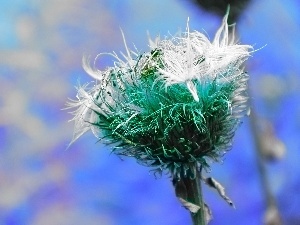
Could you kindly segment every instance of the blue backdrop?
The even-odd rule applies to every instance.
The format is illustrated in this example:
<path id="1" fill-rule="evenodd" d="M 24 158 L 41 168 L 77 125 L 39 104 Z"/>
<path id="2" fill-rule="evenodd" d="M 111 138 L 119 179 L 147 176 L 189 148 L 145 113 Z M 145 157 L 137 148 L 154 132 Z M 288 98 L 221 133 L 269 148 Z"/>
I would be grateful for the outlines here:
<path id="1" fill-rule="evenodd" d="M 190 17 L 190 28 L 205 32 L 212 39 L 216 30 L 221 23 L 221 17 L 204 11 L 185 1 L 167 0 L 162 1 L 128 0 L 119 1 L 115 0 L 16 0 L 12 1 L 0 0 L 0 225 L 82 225 L 131 225 L 135 224 L 150 225 L 174 225 L 191 224 L 189 213 L 178 203 L 169 176 L 156 177 L 146 168 L 136 163 L 134 159 L 118 157 L 110 153 L 109 148 L 98 143 L 92 134 L 88 133 L 66 150 L 67 146 L 72 138 L 73 124 L 67 122 L 72 116 L 63 110 L 68 97 L 75 98 L 76 92 L 74 86 L 93 80 L 82 70 L 81 59 L 84 53 L 94 57 L 99 52 L 124 51 L 120 27 L 124 32 L 129 46 L 133 47 L 133 42 L 140 51 L 148 51 L 147 30 L 151 36 L 174 34 L 179 30 L 185 31 L 187 18 Z M 250 75 L 251 97 L 260 120 L 273 124 L 273 134 L 284 143 L 286 151 L 282 159 L 266 165 L 270 187 L 277 201 L 284 223 L 293 225 L 300 224 L 300 182 L 299 178 L 300 160 L 300 95 L 300 3 L 296 0 L 254 0 L 243 14 L 237 25 L 240 43 L 254 45 L 254 49 L 264 48 L 254 53 L 247 66 Z M 204 187 L 204 197 L 213 212 L 214 220 L 209 224 L 240 224 L 247 225 L 262 224 L 265 207 L 265 200 L 262 191 L 250 127 L 249 118 L 245 118 L 243 125 L 237 130 L 233 149 L 225 155 L 224 160 L 221 164 L 214 163 L 209 174 L 218 180 L 226 187 L 227 193 L 235 203 L 237 209 L 232 209 L 217 194 L 214 190 Z M 106 57 L 99 62 L 99 69 L 111 64 L 111 58 Z"/>

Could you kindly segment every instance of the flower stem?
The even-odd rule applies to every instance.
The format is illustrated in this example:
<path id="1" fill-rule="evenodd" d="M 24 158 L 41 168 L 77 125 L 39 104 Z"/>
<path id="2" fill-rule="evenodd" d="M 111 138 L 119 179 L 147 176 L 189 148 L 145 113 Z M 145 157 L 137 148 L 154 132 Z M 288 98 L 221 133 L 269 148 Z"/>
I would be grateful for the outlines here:
<path id="1" fill-rule="evenodd" d="M 260 182 L 261 182 L 262 192 L 265 198 L 266 206 L 267 210 L 269 210 L 273 208 L 277 214 L 277 215 L 273 217 L 274 220 L 274 224 L 280 225 L 282 224 L 281 218 L 274 194 L 273 196 L 270 185 L 268 181 L 268 175 L 265 166 L 263 156 L 263 144 L 261 139 L 259 135 L 258 121 L 258 117 L 254 109 L 254 107 L 253 106 L 251 112 L 250 117 L 251 129 L 253 134 L 255 146 L 256 154 L 257 167 L 258 167 Z M 266 223 L 269 224 L 273 224 L 273 223 Z"/>
<path id="2" fill-rule="evenodd" d="M 183 178 L 182 180 L 185 185 L 187 192 L 187 201 L 188 201 L 196 205 L 200 206 L 200 208 L 197 213 L 194 213 L 190 212 L 192 217 L 193 225 L 206 225 L 205 219 L 204 206 L 202 194 L 201 181 L 201 169 L 198 169 L 197 165 L 195 165 L 196 175 L 197 176 L 193 179 L 187 178 Z"/>

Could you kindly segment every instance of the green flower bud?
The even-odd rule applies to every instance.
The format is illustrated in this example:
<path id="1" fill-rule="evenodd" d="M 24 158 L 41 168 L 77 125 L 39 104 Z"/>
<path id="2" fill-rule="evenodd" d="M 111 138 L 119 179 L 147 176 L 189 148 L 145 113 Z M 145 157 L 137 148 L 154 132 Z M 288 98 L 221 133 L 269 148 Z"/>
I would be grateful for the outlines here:
<path id="1" fill-rule="evenodd" d="M 204 167 L 209 167 L 207 159 L 212 159 L 217 161 L 231 148 L 233 136 L 241 120 L 248 110 L 246 93 L 248 76 L 241 67 L 242 63 L 250 56 L 252 46 L 235 44 L 234 36 L 229 37 L 227 21 L 228 13 L 224 19 L 212 42 L 204 35 L 196 31 L 190 32 L 188 26 L 186 31 L 178 36 L 163 40 L 150 41 L 150 51 L 142 54 L 129 50 L 125 43 L 127 53 L 122 60 L 114 53 L 110 54 L 116 59 L 114 66 L 102 71 L 90 67 L 86 58 L 83 63 L 85 70 L 98 81 L 92 86 L 88 84 L 78 88 L 78 101 L 74 101 L 68 106 L 77 108 L 74 112 L 75 129 L 73 142 L 87 131 L 92 130 L 96 137 L 108 143 L 113 145 L 113 150 L 116 154 L 134 157 L 143 165 L 151 166 L 160 171 L 170 172 L 172 176 L 179 178 L 184 177 L 194 177 L 194 171 L 191 166 L 196 162 Z"/>

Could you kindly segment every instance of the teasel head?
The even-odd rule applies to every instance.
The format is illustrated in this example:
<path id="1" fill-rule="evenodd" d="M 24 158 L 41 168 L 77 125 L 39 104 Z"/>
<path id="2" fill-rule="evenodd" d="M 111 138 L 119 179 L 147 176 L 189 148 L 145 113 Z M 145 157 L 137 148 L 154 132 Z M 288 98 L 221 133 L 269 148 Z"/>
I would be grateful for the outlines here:
<path id="1" fill-rule="evenodd" d="M 242 64 L 250 56 L 252 47 L 248 45 L 241 45 L 236 43 L 234 36 L 228 34 L 227 13 L 212 42 L 203 34 L 197 31 L 190 32 L 188 24 L 184 33 L 161 40 L 150 41 L 150 51 L 145 53 L 134 52 L 128 48 L 124 39 L 127 54 L 122 54 L 122 58 L 115 53 L 108 54 L 115 58 L 114 66 L 109 67 L 102 71 L 90 66 L 88 58 L 84 58 L 83 67 L 95 80 L 95 82 L 78 87 L 77 100 L 68 103 L 70 108 L 75 108 L 74 115 L 75 127 L 73 142 L 90 129 L 99 140 L 111 144 L 113 153 L 136 158 L 139 163 L 152 167 L 156 171 L 170 173 L 172 177 L 179 178 L 186 177 L 193 178 L 195 174 L 193 166 L 195 163 L 207 169 L 211 161 L 219 161 L 226 152 L 231 148 L 234 134 L 243 116 L 248 112 L 247 99 L 247 86 L 248 74 L 243 71 Z"/>

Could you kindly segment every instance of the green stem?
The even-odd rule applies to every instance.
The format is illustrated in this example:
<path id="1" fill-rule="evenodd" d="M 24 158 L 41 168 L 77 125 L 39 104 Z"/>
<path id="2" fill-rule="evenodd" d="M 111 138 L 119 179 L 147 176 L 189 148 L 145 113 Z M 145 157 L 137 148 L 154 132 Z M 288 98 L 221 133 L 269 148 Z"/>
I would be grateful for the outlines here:
<path id="1" fill-rule="evenodd" d="M 183 182 L 186 188 L 187 194 L 187 201 L 188 201 L 196 205 L 200 206 L 200 208 L 197 213 L 192 213 L 191 211 L 192 222 L 193 220 L 193 225 L 206 225 L 205 219 L 204 206 L 202 194 L 201 181 L 201 169 L 199 169 L 195 164 L 196 175 L 195 179 L 185 178 L 182 179 Z"/>
<path id="2" fill-rule="evenodd" d="M 273 205 L 275 201 L 275 200 L 271 192 L 271 190 L 269 186 L 267 174 L 263 159 L 262 141 L 259 135 L 259 131 L 257 122 L 258 120 L 256 113 L 252 107 L 251 113 L 250 116 L 250 123 L 254 139 L 256 154 L 257 166 L 259 171 L 260 179 L 262 185 L 263 193 L 265 197 L 265 201 L 267 206 Z"/>
<path id="3" fill-rule="evenodd" d="M 260 134 L 258 122 L 258 117 L 254 109 L 254 107 L 250 107 L 252 108 L 250 116 L 250 120 L 251 130 L 253 134 L 255 146 L 256 154 L 257 167 L 258 167 L 259 174 L 261 185 L 263 190 L 262 191 L 265 198 L 266 206 L 267 210 L 270 210 L 272 207 L 277 212 L 277 216 L 273 216 L 272 221 L 276 222 L 276 224 L 281 225 L 282 223 L 281 218 L 276 201 L 275 197 L 272 193 L 270 185 L 268 181 L 268 176 L 264 162 L 263 155 L 263 141 L 261 137 L 258 135 Z M 251 106 L 251 101 L 250 104 Z"/>

